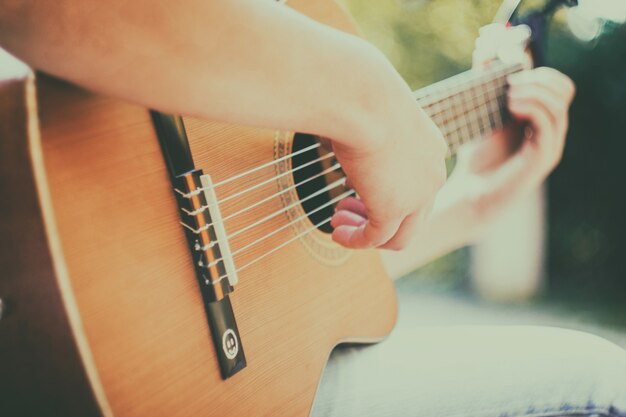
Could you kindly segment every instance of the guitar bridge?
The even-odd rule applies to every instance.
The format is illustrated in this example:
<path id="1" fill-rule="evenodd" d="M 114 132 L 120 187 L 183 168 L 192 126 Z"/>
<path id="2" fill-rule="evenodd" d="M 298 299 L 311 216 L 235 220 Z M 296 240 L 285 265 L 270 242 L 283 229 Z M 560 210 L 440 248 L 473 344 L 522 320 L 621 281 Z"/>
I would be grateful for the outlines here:
<path id="1" fill-rule="evenodd" d="M 184 229 L 203 303 L 222 378 L 227 379 L 246 366 L 246 361 L 229 294 L 233 292 L 237 277 L 217 201 L 210 177 L 194 167 L 181 117 L 152 112 L 152 116 L 159 140 L 169 169 L 171 181 L 180 211 L 181 223 Z"/>

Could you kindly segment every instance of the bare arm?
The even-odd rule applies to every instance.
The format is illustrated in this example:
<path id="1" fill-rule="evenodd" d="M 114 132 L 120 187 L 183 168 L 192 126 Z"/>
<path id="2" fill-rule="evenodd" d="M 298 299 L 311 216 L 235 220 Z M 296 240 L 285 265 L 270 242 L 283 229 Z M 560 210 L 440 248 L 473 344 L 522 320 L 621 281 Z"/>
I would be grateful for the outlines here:
<path id="1" fill-rule="evenodd" d="M 373 79 L 391 85 L 400 83 L 397 79 L 388 79 L 391 72 L 385 59 L 365 41 L 331 29 L 273 2 L 187 0 L 182 2 L 63 0 L 51 3 L 26 1 L 0 8 L 0 43 L 35 67 L 100 92 L 159 108 L 214 119 L 250 125 L 320 133 L 330 137 L 345 137 L 346 125 L 362 125 L 366 120 L 349 120 L 360 112 L 372 111 L 371 107 L 379 105 L 384 89 L 365 88 Z M 332 90 L 333 100 L 327 99 Z"/>
<path id="2" fill-rule="evenodd" d="M 62 0 L 51 2 L 1 0 L 0 5 L 0 44 L 35 67 L 103 93 L 127 99 L 156 109 L 235 123 L 311 133 L 331 138 L 338 158 L 367 207 L 370 220 L 358 227 L 338 224 L 334 239 L 351 248 L 381 246 L 389 242 L 401 247 L 409 240 L 409 225 L 417 224 L 425 214 L 445 177 L 443 161 L 445 146 L 438 130 L 415 103 L 409 88 L 382 54 L 363 40 L 322 25 L 272 1 L 229 0 L 225 1 L 188 0 L 155 2 L 147 0 Z M 422 185 L 417 191 L 401 179 L 419 178 Z"/>

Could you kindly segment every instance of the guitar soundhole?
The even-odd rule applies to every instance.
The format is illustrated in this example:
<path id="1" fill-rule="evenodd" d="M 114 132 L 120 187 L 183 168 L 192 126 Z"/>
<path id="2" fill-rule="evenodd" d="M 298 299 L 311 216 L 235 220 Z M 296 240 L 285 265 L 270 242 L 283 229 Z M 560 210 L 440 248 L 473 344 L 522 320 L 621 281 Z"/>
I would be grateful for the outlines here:
<path id="1" fill-rule="evenodd" d="M 339 185 L 312 197 L 309 197 L 344 177 L 342 169 L 332 169 L 337 162 L 335 156 L 325 157 L 331 151 L 322 143 L 318 148 L 302 152 L 292 157 L 294 184 L 297 184 L 296 191 L 302 207 L 311 222 L 315 225 L 324 221 L 333 215 L 336 203 L 328 204 L 332 199 L 336 198 L 347 190 L 345 186 Z M 292 148 L 294 154 L 320 142 L 318 138 L 312 135 L 298 133 L 294 137 Z M 332 233 L 332 228 L 328 221 L 317 228 L 324 233 Z M 322 175 L 326 171 L 330 171 Z"/>

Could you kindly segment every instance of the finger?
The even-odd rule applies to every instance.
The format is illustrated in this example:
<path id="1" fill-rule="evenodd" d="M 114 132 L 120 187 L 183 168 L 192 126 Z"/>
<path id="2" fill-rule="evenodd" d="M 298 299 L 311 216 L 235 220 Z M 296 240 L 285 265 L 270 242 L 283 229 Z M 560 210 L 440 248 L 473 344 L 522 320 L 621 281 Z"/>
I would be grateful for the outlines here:
<path id="1" fill-rule="evenodd" d="M 550 137 L 555 134 L 555 126 L 552 122 L 547 110 L 543 104 L 530 100 L 519 100 L 515 99 L 509 101 L 509 110 L 515 119 L 526 121 L 530 123 L 536 136 L 549 135 L 546 137 Z M 540 146 L 542 143 L 538 143 Z"/>
<path id="2" fill-rule="evenodd" d="M 524 145 L 535 146 L 538 148 L 540 159 L 546 163 L 552 168 L 560 159 L 562 146 L 556 132 L 555 127 L 550 121 L 547 111 L 540 106 L 526 101 L 511 101 L 509 107 L 511 114 L 516 118 L 529 121 L 538 140 L 530 141 L 526 141 Z M 557 139 L 548 140 L 555 137 Z"/>
<path id="3" fill-rule="evenodd" d="M 488 67 L 491 62 L 496 59 L 502 35 L 506 32 L 506 28 L 502 25 L 497 23 L 487 25 L 480 28 L 478 37 L 475 42 L 475 48 L 472 55 L 472 67 L 477 70 L 482 70 Z"/>
<path id="4" fill-rule="evenodd" d="M 473 68 L 479 70 L 488 67 L 490 63 L 497 59 L 503 60 L 505 62 L 521 62 L 526 61 L 526 55 L 524 51 L 528 42 L 530 35 L 530 29 L 525 25 L 520 25 L 510 28 L 508 28 L 501 24 L 496 23 L 484 26 L 480 30 L 480 36 L 476 39 L 474 52 L 472 56 Z"/>
<path id="5" fill-rule="evenodd" d="M 508 83 L 512 86 L 516 85 L 525 86 L 531 84 L 537 84 L 549 90 L 557 96 L 563 99 L 566 103 L 570 103 L 575 93 L 575 86 L 571 79 L 558 71 L 547 67 L 541 67 L 528 71 L 524 71 L 510 75 L 507 79 Z"/>
<path id="6" fill-rule="evenodd" d="M 549 67 L 540 67 L 532 71 L 539 76 L 543 76 L 544 81 L 542 85 L 548 88 L 552 88 L 557 94 L 565 99 L 569 104 L 575 95 L 575 84 L 570 78 L 557 70 Z"/>
<path id="7" fill-rule="evenodd" d="M 517 138 L 516 126 L 507 126 L 504 130 L 496 131 L 484 140 L 472 142 L 465 145 L 460 148 L 457 154 L 457 166 L 465 168 L 466 166 L 469 171 L 478 173 L 486 171 L 497 166 L 506 160 L 515 149 L 519 146 Z"/>
<path id="8" fill-rule="evenodd" d="M 344 210 L 352 212 L 357 214 L 363 217 L 367 218 L 366 208 L 364 203 L 360 199 L 353 197 L 346 197 L 338 203 L 336 207 L 336 211 Z"/>
<path id="9" fill-rule="evenodd" d="M 468 190 L 470 197 L 473 201 L 472 206 L 480 218 L 490 218 L 492 214 L 493 209 L 500 207 L 513 196 L 523 193 L 525 190 L 530 189 L 537 185 L 545 175 L 546 170 L 539 170 L 533 165 L 537 163 L 531 144 L 527 142 L 512 156 L 506 162 L 496 169 L 483 177 L 482 181 L 476 183 L 476 188 Z"/>
<path id="10" fill-rule="evenodd" d="M 342 226 L 360 226 L 366 222 L 367 218 L 348 210 L 339 210 L 332 216 L 331 221 L 331 227 L 336 228 Z"/>
<path id="11" fill-rule="evenodd" d="M 519 92 L 526 92 L 528 93 L 542 90 L 544 94 L 549 96 L 558 103 L 562 103 L 562 107 L 566 108 L 570 102 L 568 98 L 569 93 L 557 86 L 552 85 L 545 79 L 525 79 L 518 81 L 521 79 L 514 79 L 509 84 L 509 91 L 515 90 Z"/>
<path id="12" fill-rule="evenodd" d="M 561 99 L 553 92 L 546 88 L 536 84 L 532 84 L 524 86 L 515 85 L 511 87 L 508 92 L 509 103 L 518 102 L 524 102 L 539 107 L 548 117 L 551 123 L 559 132 L 565 129 L 567 107 L 563 99 Z"/>
<path id="13" fill-rule="evenodd" d="M 363 249 L 376 247 L 380 246 L 390 240 L 396 233 L 403 219 L 393 219 L 382 222 L 373 221 L 370 217 L 364 224 L 357 226 L 340 226 L 335 229 L 332 234 L 332 238 L 338 243 L 348 248 L 357 249 Z"/>

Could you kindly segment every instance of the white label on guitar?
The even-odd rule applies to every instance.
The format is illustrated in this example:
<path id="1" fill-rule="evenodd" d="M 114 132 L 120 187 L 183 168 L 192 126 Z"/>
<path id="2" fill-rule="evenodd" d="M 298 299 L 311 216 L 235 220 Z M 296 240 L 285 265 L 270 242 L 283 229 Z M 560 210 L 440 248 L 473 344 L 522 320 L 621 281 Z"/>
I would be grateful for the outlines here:
<path id="1" fill-rule="evenodd" d="M 227 329 L 224 333 L 222 339 L 222 344 L 223 350 L 225 354 L 228 359 L 234 359 L 237 355 L 239 347 L 237 337 L 235 333 L 232 329 Z"/>

